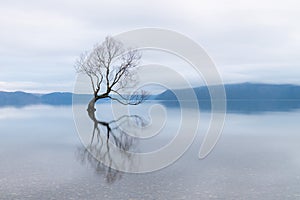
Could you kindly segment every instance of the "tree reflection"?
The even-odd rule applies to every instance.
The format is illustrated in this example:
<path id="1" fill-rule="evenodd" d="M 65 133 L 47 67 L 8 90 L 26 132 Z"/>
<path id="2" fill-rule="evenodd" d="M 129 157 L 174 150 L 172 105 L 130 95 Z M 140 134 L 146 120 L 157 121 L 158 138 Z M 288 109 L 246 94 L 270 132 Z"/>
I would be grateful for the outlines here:
<path id="1" fill-rule="evenodd" d="M 104 175 L 107 183 L 113 183 L 118 180 L 122 177 L 122 173 L 119 169 L 122 167 L 128 168 L 134 164 L 136 164 L 132 162 L 130 151 L 134 150 L 134 148 L 138 142 L 137 138 L 129 134 L 130 128 L 142 128 L 146 124 L 142 117 L 135 115 L 124 115 L 114 120 L 108 121 L 102 121 L 97 119 L 96 114 L 96 109 L 88 109 L 88 114 L 89 118 L 93 121 L 93 130 L 91 136 L 90 142 L 87 146 L 82 148 L 78 149 L 78 156 L 80 161 L 85 164 L 89 164 L 99 174 Z"/>

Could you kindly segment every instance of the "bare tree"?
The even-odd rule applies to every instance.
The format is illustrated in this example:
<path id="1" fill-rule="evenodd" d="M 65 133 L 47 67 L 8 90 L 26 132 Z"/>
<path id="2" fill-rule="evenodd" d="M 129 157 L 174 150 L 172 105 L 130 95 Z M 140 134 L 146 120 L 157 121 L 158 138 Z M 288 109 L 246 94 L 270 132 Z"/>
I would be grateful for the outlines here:
<path id="1" fill-rule="evenodd" d="M 126 105 L 136 105 L 144 101 L 146 97 L 145 91 L 141 90 L 129 95 L 125 91 L 135 86 L 137 82 L 136 71 L 141 59 L 141 54 L 138 50 L 126 49 L 120 41 L 118 41 L 111 37 L 106 37 L 103 43 L 95 46 L 91 52 L 87 52 L 81 55 L 75 66 L 77 73 L 81 73 L 87 75 L 90 79 L 90 80 L 94 95 L 93 99 L 89 103 L 88 109 L 93 110 L 96 102 L 100 99 L 107 98 L 118 101 L 120 103 Z"/>

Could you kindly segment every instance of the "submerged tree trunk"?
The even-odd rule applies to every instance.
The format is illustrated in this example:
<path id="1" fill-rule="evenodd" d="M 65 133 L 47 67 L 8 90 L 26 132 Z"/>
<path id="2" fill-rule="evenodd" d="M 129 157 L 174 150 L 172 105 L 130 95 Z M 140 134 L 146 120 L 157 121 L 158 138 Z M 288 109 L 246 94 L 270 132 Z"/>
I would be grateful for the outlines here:
<path id="1" fill-rule="evenodd" d="M 93 100 L 92 98 L 88 105 L 87 111 L 96 111 L 95 105 L 96 103 L 99 99 L 103 99 L 109 97 L 108 94 L 108 92 L 105 93 L 100 95 L 95 94 L 93 98 Z"/>
<path id="2" fill-rule="evenodd" d="M 97 100 L 95 97 L 89 102 L 87 110 L 88 112 L 92 112 L 96 111 L 95 104 Z"/>

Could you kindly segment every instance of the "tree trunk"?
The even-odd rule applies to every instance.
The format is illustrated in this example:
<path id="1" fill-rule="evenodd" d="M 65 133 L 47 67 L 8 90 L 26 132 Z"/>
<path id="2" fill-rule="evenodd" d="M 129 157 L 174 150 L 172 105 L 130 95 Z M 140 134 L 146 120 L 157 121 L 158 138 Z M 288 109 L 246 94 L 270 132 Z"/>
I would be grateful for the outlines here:
<path id="1" fill-rule="evenodd" d="M 97 100 L 95 97 L 89 102 L 88 106 L 87 111 L 91 112 L 95 112 L 96 111 L 95 104 Z"/>

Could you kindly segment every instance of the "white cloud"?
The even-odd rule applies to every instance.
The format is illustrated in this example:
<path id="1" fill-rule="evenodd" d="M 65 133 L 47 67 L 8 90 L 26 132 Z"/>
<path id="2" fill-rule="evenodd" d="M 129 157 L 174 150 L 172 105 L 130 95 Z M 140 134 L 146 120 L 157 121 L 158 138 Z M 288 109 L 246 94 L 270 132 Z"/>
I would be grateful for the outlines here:
<path id="1" fill-rule="evenodd" d="M 7 83 L 1 85 L 0 90 L 8 90 L 8 83 L 13 84 L 16 90 L 27 90 L 29 86 L 15 83 L 34 83 L 29 90 L 51 90 L 69 90 L 75 78 L 73 65 L 77 56 L 82 52 L 89 49 L 97 42 L 101 42 L 107 34 L 113 35 L 127 30 L 145 27 L 158 27 L 170 29 L 183 33 L 196 41 L 205 48 L 216 63 L 223 78 L 226 82 L 243 82 L 248 81 L 283 82 L 300 84 L 299 76 L 300 28 L 297 21 L 300 17 L 300 2 L 289 0 L 284 1 L 274 0 L 251 1 L 247 0 L 234 0 L 154 1 L 141 1 L 135 0 L 129 1 L 89 0 L 85 1 L 55 0 L 37 1 L 33 0 L 23 1 L 12 0 L 1 3 L 0 10 L 1 15 L 0 22 L 0 81 Z M 38 86 L 47 83 L 46 89 Z M 161 60 L 168 59 L 161 56 Z"/>
<path id="2" fill-rule="evenodd" d="M 72 91 L 73 86 L 73 82 L 63 82 L 51 83 L 31 82 L 24 81 L 18 82 L 6 82 L 2 81 L 1 83 L 0 81 L 0 86 L 1 90 L 0 91 L 9 91 L 11 92 L 16 91 L 20 91 L 36 93 L 44 93 L 55 92 L 59 91 L 64 92 Z M 22 88 L 21 90 L 19 89 Z"/>

